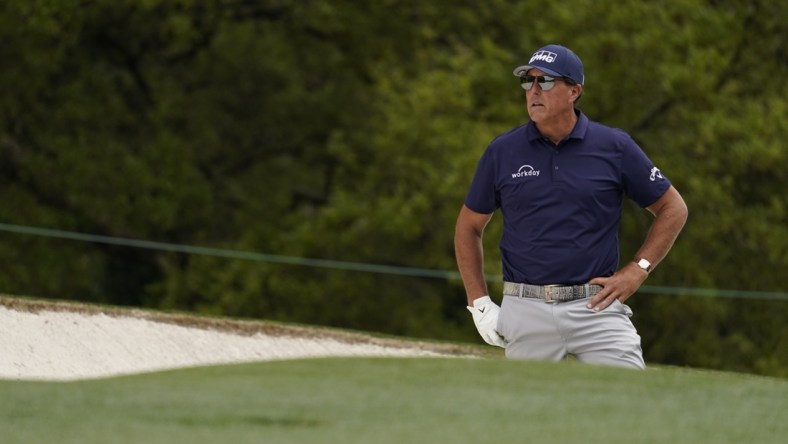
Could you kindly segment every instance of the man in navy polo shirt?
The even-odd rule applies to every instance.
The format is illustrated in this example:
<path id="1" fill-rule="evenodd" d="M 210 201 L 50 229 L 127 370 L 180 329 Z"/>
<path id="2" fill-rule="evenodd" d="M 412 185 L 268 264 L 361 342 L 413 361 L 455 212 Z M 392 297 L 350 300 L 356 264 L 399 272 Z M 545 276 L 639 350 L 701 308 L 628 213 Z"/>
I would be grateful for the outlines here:
<path id="1" fill-rule="evenodd" d="M 687 211 L 683 198 L 628 134 L 589 120 L 575 105 L 583 93 L 584 75 L 582 62 L 570 49 L 557 45 L 548 45 L 535 52 L 528 63 L 513 70 L 523 87 L 530 122 L 497 137 L 483 153 L 457 221 L 455 236 L 455 253 L 467 294 L 468 308 L 483 339 L 490 344 L 505 347 L 508 359 L 560 360 L 569 354 L 586 363 L 644 368 L 640 338 L 629 318 L 633 313 L 624 303 L 643 283 L 651 270 L 666 256 L 686 221 Z M 482 235 L 487 224 L 498 208 L 503 218 L 504 231 L 500 244 L 503 267 L 503 300 L 500 307 L 490 299 L 483 271 Z M 634 259 L 620 268 L 618 235 L 624 195 L 654 215 L 652 225 Z"/>

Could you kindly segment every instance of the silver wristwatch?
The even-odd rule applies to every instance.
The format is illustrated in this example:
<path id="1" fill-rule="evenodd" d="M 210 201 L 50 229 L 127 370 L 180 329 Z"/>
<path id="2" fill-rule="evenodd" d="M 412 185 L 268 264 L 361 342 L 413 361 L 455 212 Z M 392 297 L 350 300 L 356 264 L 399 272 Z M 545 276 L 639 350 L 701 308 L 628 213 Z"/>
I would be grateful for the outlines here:
<path id="1" fill-rule="evenodd" d="M 652 264 L 645 258 L 641 258 L 636 261 L 636 265 L 640 268 L 644 270 L 649 274 L 652 268 Z"/>

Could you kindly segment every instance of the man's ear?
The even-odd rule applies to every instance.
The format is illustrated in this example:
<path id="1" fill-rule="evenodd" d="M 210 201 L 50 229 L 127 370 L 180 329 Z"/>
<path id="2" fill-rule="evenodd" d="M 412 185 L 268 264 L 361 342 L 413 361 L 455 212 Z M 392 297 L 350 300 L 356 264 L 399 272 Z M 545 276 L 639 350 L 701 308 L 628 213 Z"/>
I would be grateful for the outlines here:
<path id="1" fill-rule="evenodd" d="M 572 86 L 572 94 L 573 100 L 577 100 L 582 94 L 582 85 L 577 84 Z"/>
<path id="2" fill-rule="evenodd" d="M 572 102 L 576 104 L 580 98 L 583 94 L 583 86 L 579 84 L 576 84 L 572 86 L 571 91 L 570 98 Z"/>

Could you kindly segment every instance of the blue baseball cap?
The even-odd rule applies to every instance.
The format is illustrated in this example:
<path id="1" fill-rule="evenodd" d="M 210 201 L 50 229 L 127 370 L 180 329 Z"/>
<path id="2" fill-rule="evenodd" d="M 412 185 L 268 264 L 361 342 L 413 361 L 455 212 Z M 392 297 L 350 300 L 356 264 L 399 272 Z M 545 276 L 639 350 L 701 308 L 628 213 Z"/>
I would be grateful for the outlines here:
<path id="1" fill-rule="evenodd" d="M 537 68 L 542 71 L 547 75 L 558 77 L 564 77 L 569 78 L 581 85 L 584 85 L 584 72 L 583 65 L 579 57 L 569 49 L 559 45 L 552 44 L 543 47 L 536 51 L 531 57 L 528 64 L 520 66 L 514 69 L 513 74 L 518 77 L 524 76 L 531 68 Z"/>

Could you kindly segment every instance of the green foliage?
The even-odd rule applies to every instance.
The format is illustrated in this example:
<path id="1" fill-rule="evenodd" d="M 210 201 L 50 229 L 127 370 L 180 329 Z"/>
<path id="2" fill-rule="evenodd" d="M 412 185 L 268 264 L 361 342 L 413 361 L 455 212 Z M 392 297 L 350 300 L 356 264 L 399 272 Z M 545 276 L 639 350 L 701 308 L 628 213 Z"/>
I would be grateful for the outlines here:
<path id="1" fill-rule="evenodd" d="M 567 3 L 459 2 L 448 7 L 439 2 L 276 1 L 272 2 L 159 0 L 11 1 L 0 6 L 0 54 L 6 62 L 0 76 L 0 221 L 114 236 L 296 256 L 453 270 L 453 225 L 479 156 L 494 136 L 526 121 L 522 95 L 510 71 L 540 45 L 555 42 L 572 47 L 585 62 L 587 81 L 581 107 L 592 119 L 628 130 L 673 182 L 690 206 L 690 221 L 670 255 L 649 280 L 649 285 L 785 291 L 788 265 L 788 225 L 786 221 L 786 101 L 785 6 L 780 2 L 739 0 L 651 2 L 574 0 Z M 326 324 L 395 333 L 477 341 L 459 282 L 258 263 L 0 234 L 0 287 L 4 292 Z M 648 360 L 786 375 L 786 302 L 698 299 L 643 294 L 631 299 Z M 623 259 L 631 256 L 643 240 L 651 217 L 628 204 L 621 235 Z M 495 217 L 486 233 L 487 273 L 501 273 L 497 245 L 501 218 Z"/>

